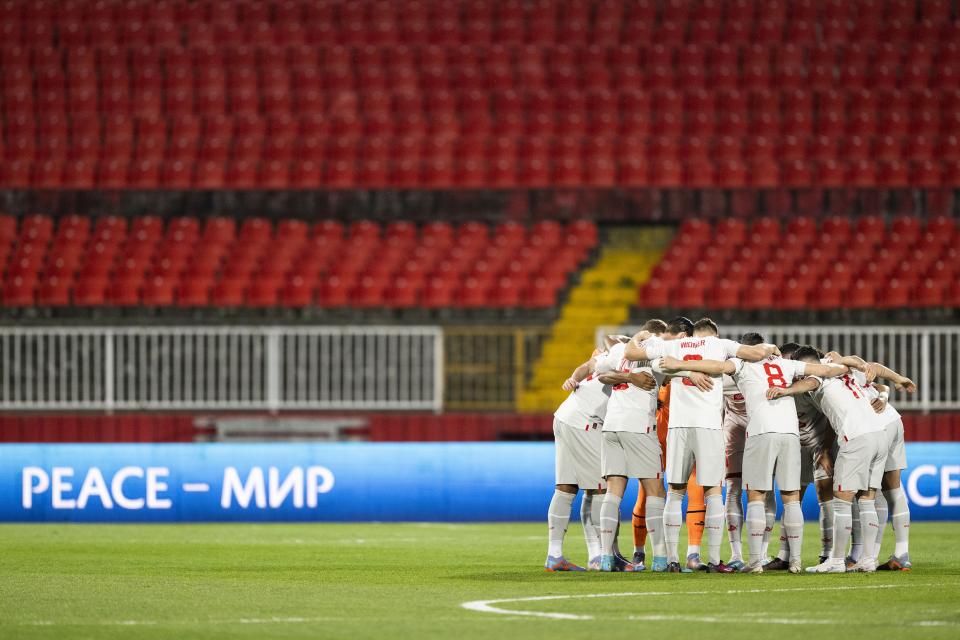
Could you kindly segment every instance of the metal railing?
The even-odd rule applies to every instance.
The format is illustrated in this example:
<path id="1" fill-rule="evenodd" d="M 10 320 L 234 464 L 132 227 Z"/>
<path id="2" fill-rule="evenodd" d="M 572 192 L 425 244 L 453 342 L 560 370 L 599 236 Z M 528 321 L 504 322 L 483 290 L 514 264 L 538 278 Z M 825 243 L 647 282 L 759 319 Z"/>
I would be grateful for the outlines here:
<path id="1" fill-rule="evenodd" d="M 516 402 L 531 376 L 533 367 L 549 334 L 549 327 L 457 327 L 444 328 L 445 342 L 445 408 L 453 410 L 512 410 L 516 408 Z"/>
<path id="2" fill-rule="evenodd" d="M 528 382 L 548 332 L 547 327 L 318 327 L 56 327 L 0 328 L 0 410 L 268 410 L 512 410 Z M 917 395 L 894 394 L 897 407 L 916 410 L 960 409 L 960 327 L 725 326 L 722 335 L 735 338 L 747 330 L 759 330 L 772 342 L 796 341 L 852 353 L 884 363 L 914 378 L 920 387 Z M 633 327 L 600 327 L 597 334 L 633 332 Z"/>
<path id="3" fill-rule="evenodd" d="M 735 339 L 747 331 L 758 331 L 770 342 L 781 344 L 789 341 L 813 345 L 825 350 L 835 350 L 845 354 L 857 354 L 871 361 L 878 361 L 913 379 L 918 384 L 918 392 L 912 395 L 892 391 L 893 400 L 898 408 L 924 411 L 960 408 L 960 326 L 899 327 L 853 326 L 793 326 L 721 326 L 721 336 Z M 611 333 L 634 333 L 638 327 L 626 326 L 622 327 L 597 327 L 598 344 L 602 336 Z"/>
<path id="4" fill-rule="evenodd" d="M 154 410 L 210 409 L 214 410 L 441 409 L 443 398 L 443 335 L 440 327 L 224 327 L 0 328 L 0 409 L 11 410 Z"/>

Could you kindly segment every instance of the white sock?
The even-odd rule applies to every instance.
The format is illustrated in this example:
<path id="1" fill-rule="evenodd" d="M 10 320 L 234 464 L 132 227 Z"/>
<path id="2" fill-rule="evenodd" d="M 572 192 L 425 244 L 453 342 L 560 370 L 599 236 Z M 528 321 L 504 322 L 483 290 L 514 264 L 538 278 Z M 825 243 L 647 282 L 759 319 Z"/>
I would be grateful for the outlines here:
<path id="1" fill-rule="evenodd" d="M 683 492 L 678 493 L 671 489 L 668 491 L 665 503 L 663 516 L 664 532 L 664 537 L 668 562 L 679 562 L 678 553 L 678 545 L 680 528 L 682 523 L 682 508 Z"/>
<path id="2" fill-rule="evenodd" d="M 860 517 L 859 500 L 853 499 L 851 512 L 852 516 L 852 523 L 851 546 L 849 555 L 854 562 L 858 562 L 862 554 L 863 549 L 862 532 Z"/>
<path id="3" fill-rule="evenodd" d="M 875 509 L 877 514 L 878 524 L 878 529 L 875 550 L 878 556 L 881 550 L 886 526 L 888 519 L 888 503 L 882 491 L 876 493 L 875 504 Z"/>
<path id="4" fill-rule="evenodd" d="M 773 529 L 776 522 L 776 500 L 773 489 L 765 494 L 765 526 L 761 556 L 764 558 L 768 557 L 769 544 Z"/>
<path id="5" fill-rule="evenodd" d="M 731 549 L 731 562 L 738 560 L 742 561 L 742 536 L 743 514 L 741 478 L 727 478 L 726 483 L 727 491 L 725 508 L 728 528 L 728 537 Z"/>
<path id="6" fill-rule="evenodd" d="M 583 528 L 584 537 L 588 552 L 588 559 L 592 559 L 600 555 L 601 543 L 598 523 L 594 522 L 593 517 L 593 501 L 602 502 L 602 496 L 595 496 L 591 494 L 585 493 L 581 505 L 581 521 Z"/>
<path id="7" fill-rule="evenodd" d="M 598 542 L 600 538 L 600 519 L 603 501 L 606 494 L 596 494 L 591 503 L 591 520 L 597 531 L 596 535 L 597 535 Z M 598 550 L 599 548 L 599 542 L 598 543 Z"/>
<path id="8" fill-rule="evenodd" d="M 796 502 L 784 503 L 784 508 L 781 526 L 785 534 L 781 537 L 787 544 L 790 561 L 801 560 L 804 521 L 801 506 L 799 501 Z"/>
<path id="9" fill-rule="evenodd" d="M 576 495 L 555 490 L 548 511 L 548 526 L 549 540 L 548 555 L 552 557 L 561 557 L 563 553 L 563 543 L 570 517 L 572 504 Z"/>
<path id="10" fill-rule="evenodd" d="M 764 502 L 759 500 L 748 501 L 747 508 L 746 521 L 748 540 L 749 562 L 753 563 L 761 561 L 764 556 L 762 552 L 764 531 L 766 524 L 765 509 Z"/>
<path id="11" fill-rule="evenodd" d="M 781 529 L 779 537 L 779 549 L 776 557 L 781 560 L 787 561 L 790 556 L 790 544 L 788 539 L 788 535 L 786 531 L 786 522 L 784 518 L 781 522 Z"/>
<path id="12" fill-rule="evenodd" d="M 833 505 L 834 516 L 833 521 L 833 541 L 832 550 L 830 556 L 832 560 L 843 560 L 845 556 L 847 545 L 850 540 L 852 533 L 852 503 L 837 498 L 833 498 Z"/>
<path id="13" fill-rule="evenodd" d="M 820 520 L 821 542 L 821 551 L 820 555 L 824 557 L 830 557 L 832 552 L 833 540 L 833 533 L 834 511 L 832 501 L 819 502 L 820 509 L 819 522 Z"/>
<path id="14" fill-rule="evenodd" d="M 725 513 L 723 501 L 721 494 L 715 494 L 706 497 L 705 501 L 706 505 L 706 510 L 704 523 L 705 534 L 707 538 L 708 554 L 708 563 L 718 565 L 721 561 L 720 554 L 720 550 L 725 519 Z"/>
<path id="15" fill-rule="evenodd" d="M 784 516 L 783 520 L 780 524 L 780 549 L 777 553 L 777 557 L 785 562 L 790 559 L 790 543 L 787 537 L 787 533 L 784 528 L 786 525 L 786 508 L 783 509 Z M 808 485 L 802 485 L 800 488 L 800 500 L 797 504 L 802 504 L 804 493 Z M 803 508 L 801 505 L 800 510 L 800 522 L 803 523 Z"/>
<path id="16" fill-rule="evenodd" d="M 890 519 L 895 536 L 895 549 L 894 554 L 899 557 L 909 552 L 909 541 L 910 513 L 905 493 L 902 486 L 883 492 L 889 505 Z"/>
<path id="17" fill-rule="evenodd" d="M 663 523 L 664 517 L 665 499 L 660 497 L 647 496 L 645 504 L 646 506 L 646 522 L 647 530 L 652 542 L 653 552 L 654 557 L 666 557 L 666 548 Z"/>
<path id="18" fill-rule="evenodd" d="M 858 500 L 860 509 L 861 537 L 862 541 L 862 553 L 861 557 L 864 559 L 876 559 L 876 542 L 877 536 L 878 518 L 875 506 L 875 500 Z"/>
<path id="19" fill-rule="evenodd" d="M 611 492 L 607 492 L 604 497 L 601 509 L 600 522 L 600 534 L 602 555 L 613 555 L 616 535 L 620 518 L 620 508 L 621 498 Z"/>

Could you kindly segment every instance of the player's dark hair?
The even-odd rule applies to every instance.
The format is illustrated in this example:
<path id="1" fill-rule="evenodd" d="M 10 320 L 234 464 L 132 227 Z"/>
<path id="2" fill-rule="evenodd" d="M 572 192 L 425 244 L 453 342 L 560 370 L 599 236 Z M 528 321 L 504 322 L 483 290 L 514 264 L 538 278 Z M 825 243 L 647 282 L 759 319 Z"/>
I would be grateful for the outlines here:
<path id="1" fill-rule="evenodd" d="M 802 346 L 794 352 L 793 359 L 799 361 L 818 363 L 822 357 L 818 351 L 818 350 L 811 346 Z"/>
<path id="2" fill-rule="evenodd" d="M 818 348 L 814 347 L 812 347 L 816 352 L 818 356 L 819 359 L 823 359 L 825 356 L 825 352 Z"/>
<path id="3" fill-rule="evenodd" d="M 659 335 L 665 332 L 668 328 L 667 323 L 659 319 L 650 319 L 643 325 L 642 329 L 650 332 L 655 335 Z"/>
<path id="4" fill-rule="evenodd" d="M 668 322 L 666 332 L 673 334 L 686 333 L 688 336 L 693 334 L 694 325 L 692 321 L 686 317 L 680 316 L 673 319 Z"/>
<path id="5" fill-rule="evenodd" d="M 779 346 L 779 350 L 784 358 L 791 359 L 797 350 L 802 346 L 797 343 L 793 342 L 788 342 Z"/>
<path id="6" fill-rule="evenodd" d="M 707 317 L 703 317 L 694 324 L 693 329 L 694 333 L 701 331 L 708 331 L 715 335 L 719 335 L 719 329 L 717 324 L 711 319 Z"/>
<path id="7" fill-rule="evenodd" d="M 766 342 L 764 338 L 761 333 L 755 332 L 746 332 L 741 336 L 740 341 L 741 344 L 749 346 L 764 344 Z"/>

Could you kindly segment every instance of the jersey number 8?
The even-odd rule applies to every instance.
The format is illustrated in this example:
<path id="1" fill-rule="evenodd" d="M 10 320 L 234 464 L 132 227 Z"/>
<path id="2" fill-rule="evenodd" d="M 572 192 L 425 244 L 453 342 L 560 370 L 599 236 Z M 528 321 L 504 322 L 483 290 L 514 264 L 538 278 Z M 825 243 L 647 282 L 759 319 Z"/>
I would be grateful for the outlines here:
<path id="1" fill-rule="evenodd" d="M 768 387 L 776 387 L 785 388 L 788 386 L 783 374 L 783 372 L 779 365 L 772 363 L 764 363 L 764 371 L 766 372 L 767 376 Z"/>

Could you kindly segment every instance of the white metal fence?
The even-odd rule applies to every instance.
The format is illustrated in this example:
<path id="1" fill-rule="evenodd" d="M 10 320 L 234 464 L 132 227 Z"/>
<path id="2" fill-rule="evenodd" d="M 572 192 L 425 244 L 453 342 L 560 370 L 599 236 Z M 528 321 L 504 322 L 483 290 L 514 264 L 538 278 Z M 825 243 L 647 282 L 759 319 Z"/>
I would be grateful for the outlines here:
<path id="1" fill-rule="evenodd" d="M 246 410 L 337 409 L 441 409 L 443 394 L 443 334 L 439 327 L 148 327 L 88 328 L 0 328 L 0 409 L 31 410 L 68 409 L 75 410 L 186 409 Z"/>
<path id="2" fill-rule="evenodd" d="M 789 341 L 813 345 L 824 350 L 836 350 L 846 355 L 857 354 L 871 361 L 880 362 L 913 379 L 918 384 L 918 393 L 910 395 L 893 391 L 892 398 L 898 408 L 918 410 L 960 409 L 960 326 L 900 327 L 812 326 L 721 326 L 721 336 L 735 339 L 747 331 L 759 331 L 768 342 L 782 344 Z M 633 334 L 639 327 L 600 327 L 597 331 L 598 345 L 603 335 L 614 333 Z"/>

